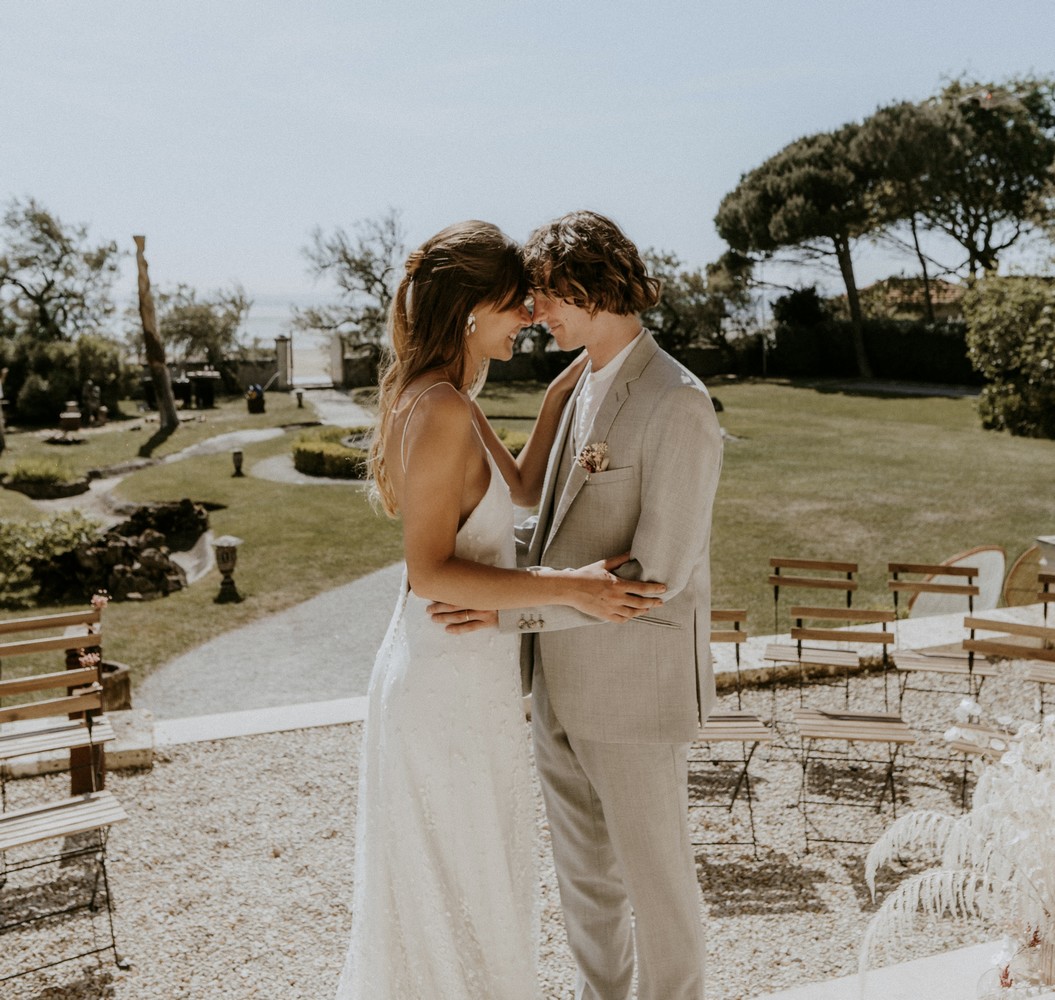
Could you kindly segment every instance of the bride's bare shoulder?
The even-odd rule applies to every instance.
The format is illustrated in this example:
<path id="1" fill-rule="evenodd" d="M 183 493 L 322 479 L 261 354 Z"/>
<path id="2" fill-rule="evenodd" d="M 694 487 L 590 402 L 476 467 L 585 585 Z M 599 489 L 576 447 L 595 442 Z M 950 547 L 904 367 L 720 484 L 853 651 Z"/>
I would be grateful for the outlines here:
<path id="1" fill-rule="evenodd" d="M 448 437 L 466 432 L 471 428 L 472 416 L 472 404 L 470 399 L 449 382 L 430 380 L 417 380 L 406 387 L 393 407 L 392 415 L 394 428 L 406 428 L 407 437 L 428 436 Z"/>

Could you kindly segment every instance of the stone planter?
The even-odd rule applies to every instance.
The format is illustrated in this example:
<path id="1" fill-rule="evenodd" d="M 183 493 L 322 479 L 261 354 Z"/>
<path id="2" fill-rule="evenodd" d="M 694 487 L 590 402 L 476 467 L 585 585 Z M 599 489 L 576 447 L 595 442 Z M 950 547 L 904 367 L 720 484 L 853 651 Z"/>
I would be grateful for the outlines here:
<path id="1" fill-rule="evenodd" d="M 42 500 L 58 499 L 77 495 L 87 492 L 90 487 L 89 479 L 85 478 L 67 482 L 49 482 L 30 480 L 17 480 L 9 478 L 5 478 L 2 485 L 8 489 L 19 492 L 33 499 Z"/>
<path id="2" fill-rule="evenodd" d="M 128 710 L 132 708 L 131 677 L 129 666 L 120 662 L 102 660 L 101 666 L 103 689 L 103 712 L 111 712 Z"/>

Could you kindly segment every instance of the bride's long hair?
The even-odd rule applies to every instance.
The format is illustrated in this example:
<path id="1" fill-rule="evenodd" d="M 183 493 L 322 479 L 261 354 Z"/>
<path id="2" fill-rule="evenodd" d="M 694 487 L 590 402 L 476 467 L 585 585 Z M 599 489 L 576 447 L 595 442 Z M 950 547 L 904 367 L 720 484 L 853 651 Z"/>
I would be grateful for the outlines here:
<path id="1" fill-rule="evenodd" d="M 477 307 L 490 305 L 502 310 L 521 302 L 529 290 L 520 246 L 491 224 L 473 220 L 451 225 L 435 235 L 410 254 L 387 319 L 390 346 L 383 361 L 379 383 L 378 421 L 369 455 L 369 469 L 375 484 L 375 495 L 388 515 L 395 518 L 398 512 L 387 464 L 391 412 L 402 393 L 415 378 L 429 371 L 442 371 L 456 385 L 462 388 L 473 374 L 471 390 L 478 390 L 486 378 L 486 362 L 476 374 L 467 372 L 466 336 L 469 314 Z"/>

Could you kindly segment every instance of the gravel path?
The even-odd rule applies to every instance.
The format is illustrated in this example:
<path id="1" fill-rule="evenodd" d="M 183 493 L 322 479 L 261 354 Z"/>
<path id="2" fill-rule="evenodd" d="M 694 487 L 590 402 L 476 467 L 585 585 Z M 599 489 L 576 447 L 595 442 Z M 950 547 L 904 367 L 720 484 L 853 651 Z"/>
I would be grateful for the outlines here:
<path id="1" fill-rule="evenodd" d="M 109 864 L 120 949 L 133 963 L 128 972 L 83 961 L 5 984 L 4 999 L 225 1000 L 332 997 L 349 933 L 359 724 L 180 747 L 164 751 L 152 772 L 111 775 L 110 786 L 129 811 L 130 821 L 112 829 Z M 738 1000 L 855 971 L 857 945 L 872 909 L 862 878 L 862 848 L 843 846 L 802 853 L 802 819 L 795 807 L 800 771 L 791 747 L 778 745 L 752 763 L 760 849 L 758 859 L 745 847 L 698 847 L 698 862 L 709 953 L 708 1000 Z M 544 818 L 539 804 L 538 821 L 543 909 L 542 976 L 546 998 L 570 998 L 573 970 L 563 931 Z M 901 781 L 903 805 L 957 809 L 959 767 L 914 758 Z M 692 768 L 693 815 L 699 840 L 729 839 L 744 833 L 745 812 L 698 808 L 712 792 L 713 764 L 700 760 Z M 914 947 L 889 956 L 897 961 L 993 938 L 993 928 L 944 922 L 916 937 Z M 993 712 L 1033 710 L 1034 690 L 1011 668 L 984 691 Z M 82 914 L 34 933 L 13 932 L 0 954 L 0 965 L 42 947 L 54 954 L 58 934 L 88 920 Z M 906 717 L 918 728 L 944 729 L 960 695 L 916 695 L 906 705 Z M 799 701 L 794 687 L 746 692 L 747 706 L 785 720 Z M 816 818 L 829 829 L 849 812 L 862 839 L 874 839 L 888 819 L 864 810 L 826 810 Z M 52 777 L 13 782 L 10 807 L 40 795 L 42 782 L 61 790 L 61 779 Z M 882 703 L 880 678 L 854 678 L 854 704 Z M 809 705 L 840 707 L 841 689 L 810 688 Z M 918 753 L 935 754 L 941 745 L 931 740 L 916 748 Z M 62 892 L 73 889 L 73 870 L 62 873 Z M 863 772 L 852 777 L 863 788 Z"/>

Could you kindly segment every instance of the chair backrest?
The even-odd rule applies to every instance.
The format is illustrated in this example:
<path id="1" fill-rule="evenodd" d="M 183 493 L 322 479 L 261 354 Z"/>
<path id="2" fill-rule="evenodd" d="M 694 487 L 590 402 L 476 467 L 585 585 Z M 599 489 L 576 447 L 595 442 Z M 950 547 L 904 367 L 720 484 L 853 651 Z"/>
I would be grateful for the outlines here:
<path id="1" fill-rule="evenodd" d="M 856 562 L 775 557 L 769 559 L 770 573 L 768 581 L 773 588 L 774 600 L 774 632 L 780 632 L 779 619 L 779 605 L 781 589 L 792 588 L 845 592 L 846 608 L 852 607 L 852 595 L 858 588 L 857 580 L 858 566 Z M 802 570 L 809 574 L 802 576 Z"/>
<path id="2" fill-rule="evenodd" d="M 967 597 L 969 612 L 974 611 L 974 599 L 980 592 L 976 582 L 980 572 L 977 567 L 922 563 L 892 562 L 888 564 L 888 588 L 892 594 L 895 613 L 899 610 L 899 595 L 910 594 L 913 599 L 921 593 L 961 596 Z M 922 577 L 922 579 L 906 579 L 906 577 Z M 950 582 L 954 579 L 959 582 Z"/>
<path id="3" fill-rule="evenodd" d="M 711 609 L 711 622 L 710 643 L 734 643 L 736 670 L 736 686 L 738 702 L 738 708 L 742 708 L 741 699 L 741 670 L 740 645 L 746 641 L 748 634 L 746 629 L 747 611 L 742 609 Z"/>
<path id="4" fill-rule="evenodd" d="M 101 709 L 101 648 L 101 608 L 82 612 L 73 612 L 11 620 L 0 622 L 0 636 L 84 627 L 83 633 L 51 635 L 0 642 L 0 663 L 8 658 L 57 651 L 65 651 L 67 670 L 22 676 L 0 681 L 0 706 L 4 699 L 19 696 L 19 704 L 0 709 L 0 723 L 29 720 Z M 39 699 L 40 694 L 62 688 L 68 689 L 64 696 Z"/>
<path id="5" fill-rule="evenodd" d="M 967 616 L 964 620 L 964 626 L 969 632 L 968 638 L 964 640 L 963 647 L 972 657 L 976 653 L 1007 659 L 1039 660 L 1047 662 L 1055 662 L 1055 626 L 1033 625 L 1019 622 L 1003 621 Z M 999 633 L 993 637 L 980 639 L 975 635 L 978 631 Z M 1035 643 L 1020 640 L 1040 640 Z"/>
<path id="6" fill-rule="evenodd" d="M 848 624 L 879 624 L 883 626 L 896 620 L 892 610 L 858 609 L 834 607 L 792 606 L 789 613 L 796 623 L 789 632 L 798 645 L 803 641 L 848 642 L 854 644 L 879 644 L 885 659 L 887 646 L 895 642 L 895 634 L 884 627 L 877 630 L 855 629 L 846 628 Z M 824 621 L 842 623 L 833 625 L 819 625 Z"/>

